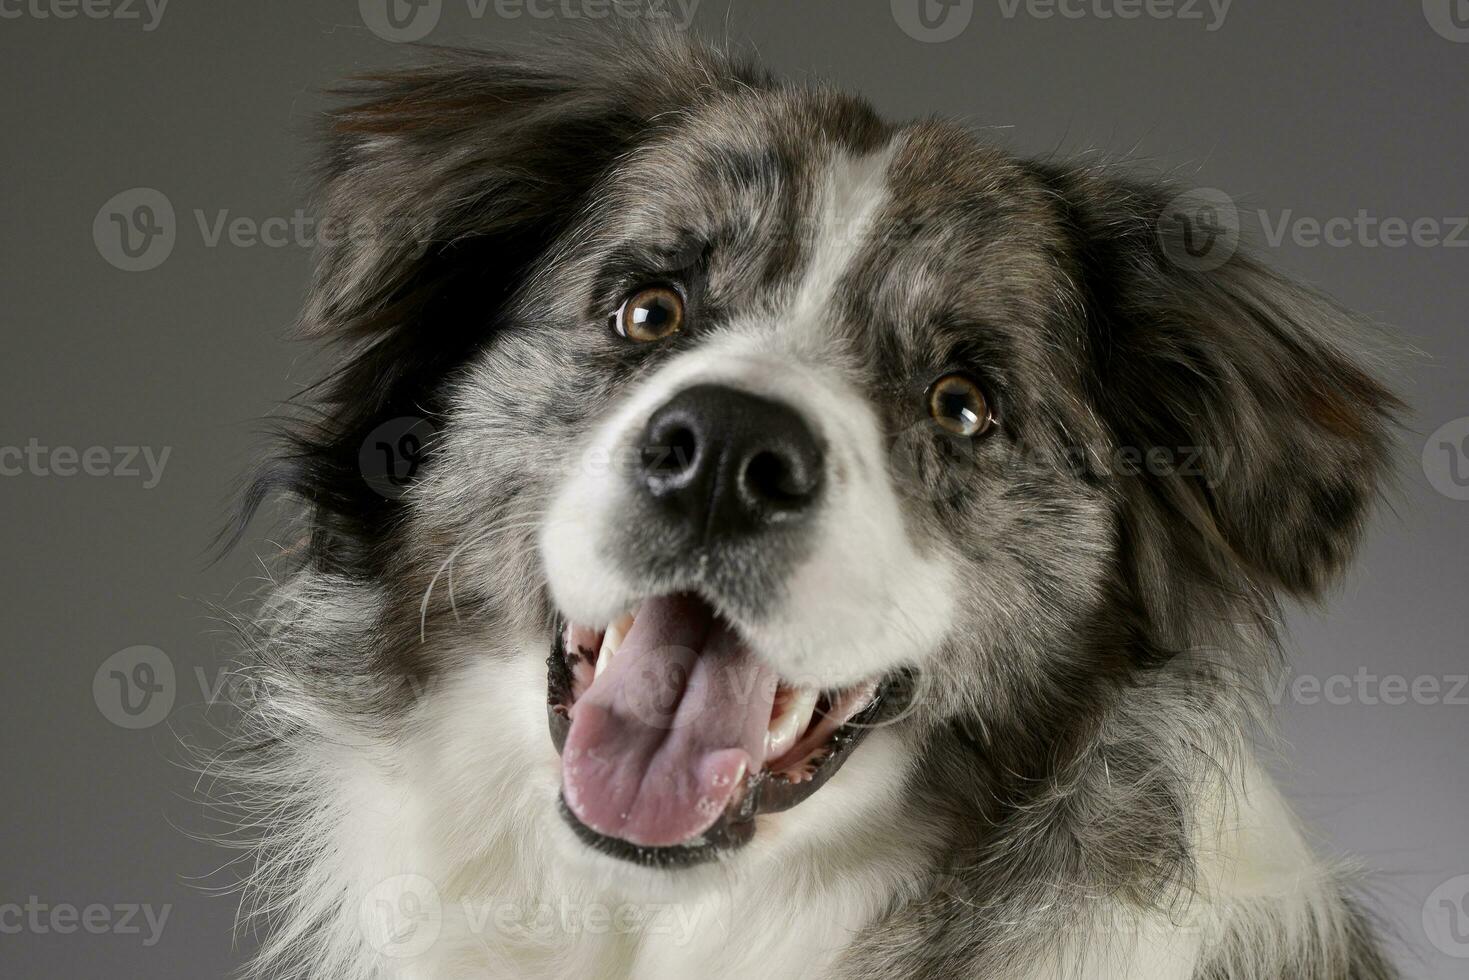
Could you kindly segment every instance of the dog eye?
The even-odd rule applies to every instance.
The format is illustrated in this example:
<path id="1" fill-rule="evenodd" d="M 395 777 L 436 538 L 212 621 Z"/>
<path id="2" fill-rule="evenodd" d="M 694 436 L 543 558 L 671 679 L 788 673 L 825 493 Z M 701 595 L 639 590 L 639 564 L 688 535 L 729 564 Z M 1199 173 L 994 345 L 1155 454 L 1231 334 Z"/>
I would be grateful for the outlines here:
<path id="1" fill-rule="evenodd" d="M 679 331 L 684 321 L 684 301 L 678 292 L 666 286 L 652 286 L 639 289 L 624 300 L 612 317 L 612 326 L 619 335 L 638 342 L 649 342 L 663 339 Z"/>
<path id="2" fill-rule="evenodd" d="M 994 424 L 994 415 L 988 399 L 979 385 L 964 373 L 953 373 L 941 377 L 930 386 L 927 393 L 928 410 L 938 425 L 951 434 L 964 437 L 975 437 L 986 434 Z"/>

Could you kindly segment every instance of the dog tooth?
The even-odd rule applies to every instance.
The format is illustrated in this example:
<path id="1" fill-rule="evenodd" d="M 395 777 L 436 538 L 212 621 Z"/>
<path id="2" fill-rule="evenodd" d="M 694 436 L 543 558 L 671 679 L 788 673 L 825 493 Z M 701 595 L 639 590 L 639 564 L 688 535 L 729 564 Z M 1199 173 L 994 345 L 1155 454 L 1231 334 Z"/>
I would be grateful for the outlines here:
<path id="1" fill-rule="evenodd" d="M 778 758 L 793 747 L 810 725 L 820 693 L 815 689 L 796 687 L 783 689 L 784 701 L 770 722 L 766 740 L 766 760 L 772 760 Z"/>
<path id="2" fill-rule="evenodd" d="M 595 668 L 594 679 L 601 676 L 625 638 L 633 622 L 633 615 L 626 614 L 609 625 L 605 633 Z"/>

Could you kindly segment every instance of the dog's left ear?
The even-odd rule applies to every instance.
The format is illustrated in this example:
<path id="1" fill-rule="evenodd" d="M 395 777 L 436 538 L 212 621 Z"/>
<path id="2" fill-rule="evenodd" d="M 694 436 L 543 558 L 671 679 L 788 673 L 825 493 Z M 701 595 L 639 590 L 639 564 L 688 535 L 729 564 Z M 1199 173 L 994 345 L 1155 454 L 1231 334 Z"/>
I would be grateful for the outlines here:
<path id="1" fill-rule="evenodd" d="M 1062 200 L 1074 245 L 1075 277 L 1083 285 L 1096 384 L 1094 402 L 1122 457 L 1140 461 L 1137 479 L 1122 480 L 1127 520 L 1159 525 L 1134 536 L 1134 546 L 1145 551 L 1160 535 L 1176 549 L 1172 555 L 1139 555 L 1161 572 L 1183 552 L 1196 566 L 1303 596 L 1317 595 L 1350 557 L 1388 467 L 1394 416 L 1402 404 L 1370 374 L 1356 348 L 1364 339 L 1363 324 L 1328 299 L 1267 269 L 1238 247 L 1238 224 L 1229 217 L 1230 202 L 1146 183 L 1055 170 L 1047 175 Z"/>

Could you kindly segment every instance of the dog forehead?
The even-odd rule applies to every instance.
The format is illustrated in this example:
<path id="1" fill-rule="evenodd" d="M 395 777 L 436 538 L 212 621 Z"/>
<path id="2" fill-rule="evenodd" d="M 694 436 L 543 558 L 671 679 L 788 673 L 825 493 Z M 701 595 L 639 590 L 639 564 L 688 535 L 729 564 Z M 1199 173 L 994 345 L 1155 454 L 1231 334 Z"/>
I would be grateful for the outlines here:
<path id="1" fill-rule="evenodd" d="M 922 359 L 946 330 L 956 343 L 980 330 L 991 341 L 1017 340 L 1046 330 L 1065 288 L 1057 257 L 1068 253 L 1067 237 L 1044 185 L 1025 165 L 1003 151 L 983 144 L 969 132 L 950 123 L 924 122 L 903 129 L 897 137 L 901 146 L 888 167 L 886 201 L 876 217 L 869 247 L 856 258 L 846 280 L 847 320 L 881 327 L 883 342 Z"/>
<path id="2" fill-rule="evenodd" d="M 670 251 L 679 242 L 710 247 L 710 295 L 715 305 L 733 315 L 775 316 L 791 340 L 805 334 L 812 342 L 847 341 L 891 370 L 921 370 L 933 359 L 942 324 L 972 330 L 987 323 L 1002 343 L 1006 333 L 1044 330 L 1047 310 L 1054 310 L 1061 277 L 1054 256 L 1065 252 L 1065 236 L 1044 186 L 1029 168 L 955 124 L 931 120 L 895 128 L 882 123 L 855 100 L 805 93 L 725 102 L 685 119 L 623 159 L 605 202 L 614 238 L 657 244 Z"/>
<path id="3" fill-rule="evenodd" d="M 722 100 L 679 116 L 624 157 L 614 171 L 609 188 L 611 209 L 626 231 L 654 236 L 688 233 L 714 238 L 757 238 L 770 247 L 779 247 L 799 236 L 831 168 L 847 158 L 864 156 L 882 149 L 894 132 L 858 100 L 840 96 L 778 91 L 753 93 L 744 98 Z"/>

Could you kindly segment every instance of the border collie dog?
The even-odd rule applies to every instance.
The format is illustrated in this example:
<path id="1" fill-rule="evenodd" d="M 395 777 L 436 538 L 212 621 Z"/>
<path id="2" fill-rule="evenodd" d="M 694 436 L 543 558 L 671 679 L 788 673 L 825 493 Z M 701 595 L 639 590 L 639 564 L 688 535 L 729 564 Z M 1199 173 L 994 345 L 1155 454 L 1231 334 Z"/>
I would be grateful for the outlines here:
<path id="1" fill-rule="evenodd" d="M 1108 169 L 1020 159 L 945 121 L 886 123 L 860 98 L 773 78 L 741 57 L 654 32 L 553 45 L 543 56 L 431 50 L 422 66 L 360 78 L 331 117 L 321 177 L 324 237 L 303 324 L 336 355 L 251 495 L 287 494 L 296 536 L 246 632 L 251 696 L 229 767 L 256 849 L 249 901 L 268 921 L 257 974 L 318 980 L 513 978 L 988 978 L 992 980 L 1382 980 L 1393 975 L 1342 872 L 1314 854 L 1261 762 L 1282 599 L 1319 596 L 1350 557 L 1389 466 L 1398 403 L 1365 366 L 1359 320 L 1238 252 L 1195 263 L 1202 229 L 1169 215 L 1179 189 Z"/>

